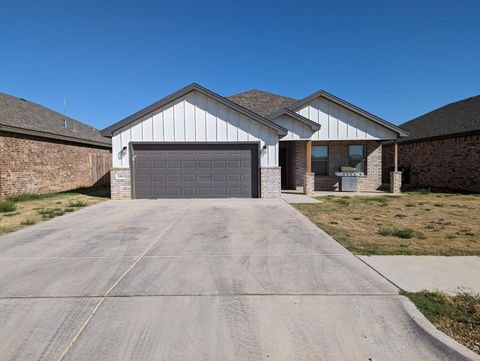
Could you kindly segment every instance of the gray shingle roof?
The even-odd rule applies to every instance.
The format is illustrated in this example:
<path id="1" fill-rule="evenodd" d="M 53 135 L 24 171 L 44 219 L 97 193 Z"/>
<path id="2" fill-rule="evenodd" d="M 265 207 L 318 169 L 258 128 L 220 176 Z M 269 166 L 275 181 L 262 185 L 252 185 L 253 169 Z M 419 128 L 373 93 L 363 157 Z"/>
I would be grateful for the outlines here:
<path id="1" fill-rule="evenodd" d="M 298 101 L 295 99 L 254 89 L 227 97 L 231 101 L 258 114 L 263 117 L 266 117 L 271 114 L 278 111 L 283 108 L 287 108 L 291 105 Z"/>
<path id="2" fill-rule="evenodd" d="M 411 141 L 435 137 L 443 137 L 456 134 L 476 131 L 480 131 L 480 96 L 476 96 L 451 103 L 400 125 L 400 127 L 406 130 L 410 133 L 409 137 L 402 139 L 402 141 Z"/>
<path id="3" fill-rule="evenodd" d="M 0 128 L 6 127 L 13 132 L 16 128 L 21 134 L 22 130 L 33 131 L 36 135 L 39 131 L 42 136 L 66 139 L 82 143 L 101 143 L 109 146 L 112 143 L 110 139 L 102 136 L 100 131 L 83 123 L 35 103 L 0 92 Z M 65 127 L 64 120 L 66 119 L 67 127 Z"/>

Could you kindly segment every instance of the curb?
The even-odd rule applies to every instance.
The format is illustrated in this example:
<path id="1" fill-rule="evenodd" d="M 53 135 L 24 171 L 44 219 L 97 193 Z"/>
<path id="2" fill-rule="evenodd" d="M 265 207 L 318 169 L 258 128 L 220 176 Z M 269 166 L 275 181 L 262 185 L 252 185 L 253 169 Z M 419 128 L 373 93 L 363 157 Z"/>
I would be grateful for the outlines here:
<path id="1" fill-rule="evenodd" d="M 424 337 L 436 348 L 446 355 L 449 360 L 468 361 L 480 361 L 480 356 L 471 350 L 456 341 L 437 329 L 416 307 L 406 296 L 402 296 L 401 303 L 404 311 L 411 319 L 415 329 L 416 333 L 418 333 L 420 337 Z"/>

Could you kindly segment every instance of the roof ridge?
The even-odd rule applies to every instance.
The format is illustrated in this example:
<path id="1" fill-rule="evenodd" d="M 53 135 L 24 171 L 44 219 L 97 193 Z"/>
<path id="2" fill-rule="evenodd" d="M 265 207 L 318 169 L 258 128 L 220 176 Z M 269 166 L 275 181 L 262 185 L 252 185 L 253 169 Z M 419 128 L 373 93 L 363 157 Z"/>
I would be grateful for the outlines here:
<path id="1" fill-rule="evenodd" d="M 297 100 L 298 99 L 289 96 L 281 95 L 280 94 L 267 91 L 259 89 L 253 88 L 250 89 L 239 93 L 238 93 L 227 96 L 227 98 L 234 97 L 240 95 L 255 92 L 257 92 L 272 95 L 279 97 L 295 100 Z"/>

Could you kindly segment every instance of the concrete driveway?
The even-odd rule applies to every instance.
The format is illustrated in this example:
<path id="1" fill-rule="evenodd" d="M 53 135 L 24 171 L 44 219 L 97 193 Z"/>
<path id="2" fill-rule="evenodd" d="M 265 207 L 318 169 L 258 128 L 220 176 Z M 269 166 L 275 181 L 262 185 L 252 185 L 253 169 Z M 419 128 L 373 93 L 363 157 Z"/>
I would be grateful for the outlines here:
<path id="1" fill-rule="evenodd" d="M 411 306 L 393 285 L 330 238 L 282 200 L 139 200 L 135 201 L 112 201 L 91 207 L 0 238 L 0 359 L 11 360 L 285 360 L 451 360 L 461 357 L 442 346 L 405 311 Z"/>

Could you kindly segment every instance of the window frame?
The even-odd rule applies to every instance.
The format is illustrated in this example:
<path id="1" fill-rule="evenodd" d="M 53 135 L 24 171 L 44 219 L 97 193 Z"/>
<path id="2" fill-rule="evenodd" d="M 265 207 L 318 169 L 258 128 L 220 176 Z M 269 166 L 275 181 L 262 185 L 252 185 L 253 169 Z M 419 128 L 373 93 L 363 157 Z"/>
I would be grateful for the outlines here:
<path id="1" fill-rule="evenodd" d="M 362 146 L 362 148 L 363 158 L 361 162 L 363 162 L 363 171 L 358 171 L 358 168 L 357 171 L 359 172 L 363 172 L 364 175 L 367 175 L 367 148 L 366 144 L 349 144 L 348 147 L 348 163 L 350 167 L 354 167 L 357 168 L 356 166 L 352 165 L 350 151 L 350 147 L 355 146 Z"/>
<path id="2" fill-rule="evenodd" d="M 329 174 L 329 161 L 330 163 L 329 156 L 330 152 L 329 149 L 329 145 L 321 144 L 317 144 L 319 145 L 312 144 L 312 149 L 310 158 L 311 166 L 311 172 L 315 174 L 315 176 L 328 176 Z M 314 151 L 312 150 L 316 147 L 322 147 L 326 149 L 326 159 L 324 160 L 314 160 L 313 157 Z M 325 170 L 326 170 L 325 174 L 318 174 L 317 172 L 314 168 L 314 163 L 325 163 L 326 165 Z"/>

